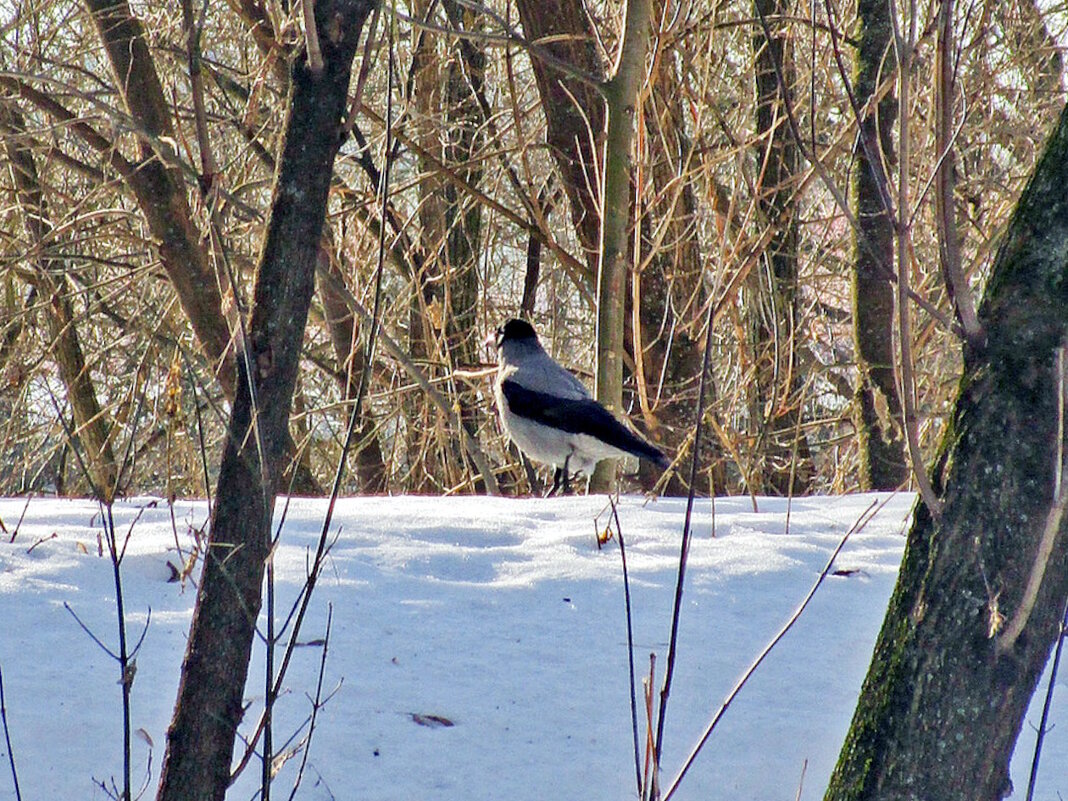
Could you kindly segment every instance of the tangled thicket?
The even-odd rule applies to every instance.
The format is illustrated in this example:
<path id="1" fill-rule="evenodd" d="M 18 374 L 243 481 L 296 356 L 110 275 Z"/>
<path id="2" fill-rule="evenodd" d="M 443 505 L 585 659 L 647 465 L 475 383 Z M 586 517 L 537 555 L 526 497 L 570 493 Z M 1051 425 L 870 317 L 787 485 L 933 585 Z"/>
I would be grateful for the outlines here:
<path id="1" fill-rule="evenodd" d="M 234 358 L 261 240 L 287 102 L 288 61 L 306 46 L 300 5 L 268 0 L 166 4 L 26 0 L 0 19 L 0 126 L 5 167 L 0 182 L 0 329 L 1 493 L 100 491 L 201 495 L 210 490 L 234 381 Z M 291 426 L 294 490 L 313 493 L 333 476 L 361 372 L 372 371 L 345 492 L 473 492 L 482 488 L 457 429 L 474 434 L 508 492 L 527 492 L 532 479 L 501 435 L 492 407 L 486 337 L 505 317 L 528 314 L 551 352 L 589 379 L 593 371 L 598 169 L 595 157 L 603 113 L 591 84 L 605 76 L 618 45 L 618 3 L 418 1 L 382 10 L 366 30 L 338 161 Z M 858 99 L 858 58 L 871 2 L 656 2 L 653 45 L 637 121 L 626 401 L 632 419 L 687 466 L 701 344 L 711 335 L 713 359 L 700 492 L 844 491 L 871 483 L 861 465 L 857 403 L 866 368 L 855 359 L 853 275 L 865 244 L 854 237 L 859 118 L 902 96 L 896 69 L 903 39 L 884 47 L 872 97 Z M 977 2 L 887 6 L 908 45 L 906 114 L 894 114 L 878 152 L 890 196 L 908 203 L 896 216 L 914 305 L 904 353 L 916 369 L 899 391 L 914 395 L 920 450 L 931 453 L 960 376 L 960 316 L 944 276 L 948 240 L 973 292 L 981 285 L 1006 219 L 1064 98 L 1061 56 L 1068 16 L 1063 4 Z M 382 339 L 373 365 L 362 363 L 381 237 L 384 241 Z M 948 119 L 952 174 L 948 228 L 935 173 L 948 159 L 937 130 Z M 903 417 L 884 402 L 874 409 L 899 443 Z M 533 30 L 551 24 L 588 26 L 596 38 Z M 104 48 L 126 46 L 128 70 L 118 78 Z M 384 205 L 379 195 L 386 158 L 393 162 Z M 901 152 L 907 153 L 905 195 L 898 194 Z M 938 13 L 952 11 L 948 45 Z M 900 343 L 900 327 L 882 335 Z"/>

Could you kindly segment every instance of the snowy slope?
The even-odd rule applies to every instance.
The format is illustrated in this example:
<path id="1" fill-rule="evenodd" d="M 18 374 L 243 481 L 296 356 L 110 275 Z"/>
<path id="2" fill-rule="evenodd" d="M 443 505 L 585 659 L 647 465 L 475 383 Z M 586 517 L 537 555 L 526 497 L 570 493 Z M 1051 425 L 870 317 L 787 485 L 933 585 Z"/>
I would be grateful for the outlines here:
<path id="1" fill-rule="evenodd" d="M 339 532 L 300 639 L 307 642 L 323 637 L 328 604 L 334 608 L 323 693 L 338 690 L 320 712 L 299 799 L 454 799 L 523 801 L 549 797 L 612 801 L 636 797 L 620 550 L 614 540 L 598 551 L 594 531 L 609 521 L 603 497 L 534 500 L 400 497 L 341 500 L 333 528 Z M 874 519 L 850 538 L 834 567 L 848 574 L 828 577 L 804 614 L 732 705 L 674 798 L 779 801 L 801 798 L 819 799 L 842 742 L 899 563 L 912 496 L 857 495 L 792 501 L 778 499 L 723 498 L 711 503 L 697 502 L 675 678 L 668 708 L 664 771 L 670 779 L 736 680 L 805 596 L 841 538 L 874 502 L 885 504 Z M 113 578 L 109 560 L 98 555 L 100 508 L 90 501 L 0 499 L 0 648 L 9 720 L 23 799 L 100 799 L 121 773 L 121 699 L 117 666 L 81 629 L 65 604 L 110 648 L 117 641 Z M 147 783 L 153 796 L 195 595 L 193 586 L 167 582 L 170 568 L 208 514 L 205 502 L 177 503 L 172 514 L 164 503 L 135 498 L 114 507 L 119 534 L 131 533 L 122 572 L 131 640 L 137 640 L 151 610 L 133 691 L 135 785 Z M 637 670 L 647 673 L 650 653 L 657 653 L 655 689 L 662 680 L 685 502 L 628 497 L 619 503 L 631 581 Z M 276 564 L 280 616 L 303 583 L 326 503 L 295 499 L 289 506 Z M 282 744 L 309 716 L 322 648 L 314 643 L 298 649 L 280 704 L 275 739 Z M 1037 798 L 1068 794 L 1068 737 L 1060 730 L 1047 737 Z M 249 686 L 248 730 L 262 704 L 264 650 L 258 645 Z M 1035 732 L 1025 727 L 1013 768 L 1018 798 L 1023 796 Z M 230 794 L 235 800 L 254 797 L 259 767 L 253 764 Z M 276 796 L 287 797 L 300 759 L 296 757 L 279 772 Z M 1051 720 L 1068 718 L 1068 690 L 1062 673 Z M 15 798 L 5 752 L 0 767 L 0 800 Z"/>

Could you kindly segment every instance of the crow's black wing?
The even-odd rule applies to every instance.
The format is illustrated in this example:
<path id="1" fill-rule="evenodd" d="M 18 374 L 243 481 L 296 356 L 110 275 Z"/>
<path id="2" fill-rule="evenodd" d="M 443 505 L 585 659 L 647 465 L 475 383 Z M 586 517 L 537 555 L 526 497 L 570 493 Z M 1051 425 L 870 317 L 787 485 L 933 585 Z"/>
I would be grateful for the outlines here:
<path id="1" fill-rule="evenodd" d="M 527 388 L 512 380 L 506 379 L 501 384 L 501 389 L 511 413 L 568 433 L 588 435 L 628 453 L 664 465 L 666 460 L 661 451 L 631 431 L 614 417 L 608 410 L 595 400 L 588 398 L 563 398 Z"/>

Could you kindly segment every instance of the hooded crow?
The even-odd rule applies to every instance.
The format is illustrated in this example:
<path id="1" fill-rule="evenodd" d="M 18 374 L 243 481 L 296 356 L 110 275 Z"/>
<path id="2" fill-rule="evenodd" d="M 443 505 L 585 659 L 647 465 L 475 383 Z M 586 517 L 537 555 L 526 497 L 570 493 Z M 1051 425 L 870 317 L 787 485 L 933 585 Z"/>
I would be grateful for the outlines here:
<path id="1" fill-rule="evenodd" d="M 542 347 L 532 326 L 524 320 L 510 319 L 496 331 L 498 371 L 494 387 L 496 400 L 503 428 L 518 448 L 532 460 L 555 466 L 554 481 L 549 496 L 561 489 L 568 493 L 571 473 L 581 473 L 590 476 L 599 460 L 634 455 L 665 468 L 671 463 L 659 449 L 629 429 L 592 397 L 584 385 L 574 375 L 554 361 Z"/>

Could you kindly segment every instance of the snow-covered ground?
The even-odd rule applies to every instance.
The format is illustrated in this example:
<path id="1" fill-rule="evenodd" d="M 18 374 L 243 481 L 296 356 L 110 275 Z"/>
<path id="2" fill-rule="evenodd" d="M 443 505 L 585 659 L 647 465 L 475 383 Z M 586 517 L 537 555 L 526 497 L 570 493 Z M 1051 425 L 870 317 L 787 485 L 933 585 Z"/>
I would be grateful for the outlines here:
<path id="1" fill-rule="evenodd" d="M 322 692 L 334 692 L 319 714 L 298 799 L 522 801 L 549 798 L 615 801 L 636 797 L 620 548 L 615 539 L 598 550 L 594 532 L 610 523 L 605 498 L 585 497 L 547 500 L 399 497 L 342 500 L 333 521 L 337 536 L 305 624 L 277 714 L 275 743 L 284 743 L 308 717 L 317 681 L 328 607 L 333 617 Z M 901 556 L 912 496 L 855 495 L 793 500 L 730 498 L 698 502 L 664 742 L 664 785 L 669 782 L 734 683 L 808 592 L 841 538 L 874 503 L 884 504 L 872 521 L 852 535 L 806 611 L 733 702 L 674 798 L 784 801 L 820 798 L 849 722 Z M 23 799 L 101 799 L 121 774 L 121 697 L 117 665 L 82 629 L 70 610 L 108 647 L 117 643 L 113 572 L 99 548 L 101 509 L 91 501 L 0 499 L 0 657 L 11 737 Z M 167 580 L 208 511 L 204 502 L 178 502 L 172 512 L 162 500 L 134 499 L 114 506 L 119 538 L 130 532 L 122 576 L 131 641 L 138 640 L 151 610 L 132 688 L 134 783 L 153 797 L 196 590 Z M 655 690 L 663 678 L 685 501 L 626 497 L 619 504 L 631 585 L 636 667 L 641 677 L 656 653 Z M 303 584 L 326 506 L 322 501 L 294 500 L 289 506 L 276 563 L 280 617 Z M 1056 693 L 1036 798 L 1068 797 L 1068 680 L 1063 672 Z M 1045 679 L 1018 746 L 1012 775 L 1021 799 L 1026 785 Z M 262 705 L 264 648 L 258 643 L 249 684 L 246 732 Z M 15 798 L 6 749 L 0 737 L 0 800 Z M 230 792 L 233 799 L 253 798 L 259 766 L 253 765 Z M 288 796 L 300 757 L 282 766 L 274 794 Z"/>

